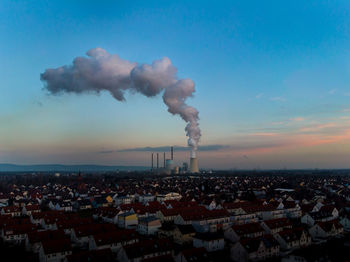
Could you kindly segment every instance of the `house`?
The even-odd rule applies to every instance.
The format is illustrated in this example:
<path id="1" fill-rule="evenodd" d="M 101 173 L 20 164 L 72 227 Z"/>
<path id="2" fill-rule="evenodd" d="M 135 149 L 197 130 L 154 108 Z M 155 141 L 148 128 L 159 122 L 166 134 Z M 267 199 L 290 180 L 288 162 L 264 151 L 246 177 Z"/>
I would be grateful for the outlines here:
<path id="1" fill-rule="evenodd" d="M 155 196 L 154 196 L 150 194 L 144 194 L 146 195 L 141 195 L 138 197 L 138 201 L 144 204 L 149 203 L 147 202 L 151 202 L 155 200 Z"/>
<path id="2" fill-rule="evenodd" d="M 66 256 L 64 262 L 81 262 L 85 261 L 94 262 L 114 262 L 115 260 L 115 256 L 113 253 L 111 249 L 107 248 L 107 249 L 84 251 Z"/>
<path id="3" fill-rule="evenodd" d="M 158 211 L 156 215 L 161 221 L 162 222 L 173 222 L 175 218 L 179 213 L 180 210 L 176 208 L 172 208 L 170 209 L 162 209 Z"/>
<path id="4" fill-rule="evenodd" d="M 234 225 L 231 227 L 227 228 L 224 232 L 224 237 L 234 243 L 243 238 L 255 238 L 263 236 L 266 233 L 262 226 L 258 223 L 247 223 L 249 224 L 238 225 Z"/>
<path id="5" fill-rule="evenodd" d="M 339 217 L 339 212 L 337 208 L 331 205 L 323 205 L 325 206 L 321 206 L 320 210 L 318 211 L 322 213 L 329 213 L 334 219 Z"/>
<path id="6" fill-rule="evenodd" d="M 118 217 L 118 226 L 121 228 L 132 228 L 137 226 L 138 224 L 138 219 L 136 213 L 130 212 L 124 212 L 126 213 L 119 214 Z"/>
<path id="7" fill-rule="evenodd" d="M 230 221 L 231 220 L 233 224 L 237 225 L 246 224 L 257 222 L 259 221 L 259 219 L 256 213 L 246 213 L 242 208 L 243 213 L 235 215 L 230 217 Z"/>
<path id="8" fill-rule="evenodd" d="M 155 217 L 149 216 L 151 217 L 147 217 L 141 218 L 138 220 L 137 231 L 142 235 L 154 235 L 162 225 L 159 219 Z"/>
<path id="9" fill-rule="evenodd" d="M 129 245 L 133 244 L 138 242 L 139 240 L 135 232 L 135 230 L 131 229 L 123 229 L 125 230 L 121 230 L 109 232 L 93 235 L 89 240 L 89 250 L 100 249 L 110 249 L 114 252 L 116 252 L 120 250 L 122 246 Z"/>
<path id="10" fill-rule="evenodd" d="M 169 200 L 177 200 L 177 201 L 181 199 L 183 197 L 178 193 L 174 192 L 170 192 L 170 193 L 163 195 L 165 194 L 159 194 L 156 196 L 156 200 L 160 202 L 166 201 Z"/>
<path id="11" fill-rule="evenodd" d="M 30 216 L 32 213 L 39 212 L 41 211 L 40 206 L 41 205 L 26 205 L 28 206 L 24 206 L 22 209 L 22 214 L 25 215 Z"/>
<path id="12" fill-rule="evenodd" d="M 1 238 L 2 238 L 4 242 L 8 242 L 18 244 L 20 244 L 25 241 L 26 238 L 29 233 L 36 230 L 36 226 L 32 224 L 11 224 L 9 225 L 5 225 L 1 230 Z"/>
<path id="13" fill-rule="evenodd" d="M 278 232 L 275 236 L 276 239 L 284 250 L 290 250 L 297 249 L 303 247 L 309 246 L 311 243 L 311 237 L 309 233 L 305 230 L 302 228 L 296 228 L 294 229 L 288 229 Z"/>
<path id="14" fill-rule="evenodd" d="M 113 197 L 116 205 L 118 206 L 124 204 L 130 204 L 134 202 L 134 197 L 132 196 L 127 195 L 123 196 L 117 196 Z"/>
<path id="15" fill-rule="evenodd" d="M 284 203 L 283 201 L 284 210 L 286 214 L 287 218 L 293 219 L 296 218 L 300 218 L 302 216 L 302 212 L 301 208 L 298 203 L 297 203 L 294 201 L 285 201 Z"/>
<path id="16" fill-rule="evenodd" d="M 56 210 L 61 210 L 65 212 L 72 212 L 73 210 L 73 206 L 71 202 L 69 201 L 62 201 L 56 204 Z"/>
<path id="17" fill-rule="evenodd" d="M 174 223 L 181 225 L 188 225 L 192 224 L 196 227 L 203 228 L 198 231 L 216 231 L 220 228 L 226 228 L 230 222 L 230 218 L 229 214 L 225 209 L 213 210 L 208 210 L 207 209 L 200 211 L 180 211 L 180 214 L 175 217 Z"/>
<path id="18" fill-rule="evenodd" d="M 282 258 L 281 262 L 306 262 L 308 261 L 304 258 L 299 256 L 292 255 L 288 255 L 288 256 Z"/>
<path id="19" fill-rule="evenodd" d="M 335 208 L 334 208 L 327 206 L 322 206 L 319 211 L 314 212 L 306 213 L 301 217 L 301 222 L 311 227 L 312 226 L 317 222 L 324 222 L 333 220 L 337 218 L 338 218 L 338 210 Z"/>
<path id="20" fill-rule="evenodd" d="M 208 257 L 208 254 L 205 248 L 201 247 L 202 248 L 194 248 L 186 249 L 182 251 L 175 257 L 175 261 L 178 262 L 191 262 L 195 261 L 208 262 L 212 260 Z"/>
<path id="21" fill-rule="evenodd" d="M 156 240 L 149 240 L 141 241 L 137 243 L 130 245 L 126 245 L 122 247 L 118 254 L 117 260 L 123 262 L 129 261 L 133 262 L 144 261 L 147 259 L 155 259 L 164 257 L 168 258 L 173 255 L 173 251 L 174 253 L 172 242 L 167 239 L 160 239 Z"/>
<path id="22" fill-rule="evenodd" d="M 260 211 L 261 217 L 264 220 L 268 220 L 281 218 L 286 217 L 286 213 L 284 209 L 284 205 L 282 202 L 274 201 L 269 204 L 263 205 L 259 211 Z"/>
<path id="23" fill-rule="evenodd" d="M 77 201 L 74 204 L 74 208 L 77 210 L 85 210 L 92 209 L 92 204 L 90 200 L 88 199 L 81 199 Z"/>
<path id="24" fill-rule="evenodd" d="M 48 230 L 44 231 L 33 231 L 28 233 L 25 240 L 25 246 L 27 251 L 30 251 L 34 253 L 39 253 L 42 241 L 56 240 L 59 239 L 68 239 L 70 238 L 66 235 L 65 235 L 63 230 Z"/>
<path id="25" fill-rule="evenodd" d="M 243 239 L 236 243 L 232 246 L 230 251 L 231 255 L 231 260 L 237 262 L 255 261 L 259 260 L 263 260 L 271 257 L 278 256 L 280 252 L 280 247 L 277 241 L 272 235 L 268 234 L 261 237 L 253 238 L 249 238 Z"/>
<path id="26" fill-rule="evenodd" d="M 315 220 L 314 220 L 313 216 L 310 215 L 310 213 L 305 213 L 301 218 L 301 223 L 302 223 L 310 227 L 314 225 L 315 224 Z"/>
<path id="27" fill-rule="evenodd" d="M 62 212 L 64 211 L 47 211 L 43 212 L 35 212 L 31 213 L 30 217 L 31 223 L 38 225 L 45 225 L 44 219 L 49 217 L 52 218 L 62 217 L 64 213 Z"/>
<path id="28" fill-rule="evenodd" d="M 21 208 L 17 206 L 6 206 L 8 207 L 3 207 L 1 210 L 1 215 L 11 215 L 13 217 L 17 217 L 21 216 Z"/>
<path id="29" fill-rule="evenodd" d="M 338 220 L 333 220 L 329 221 L 323 222 L 318 222 L 308 230 L 313 239 L 324 239 L 336 236 L 342 234 L 344 230 L 342 225 L 340 224 Z"/>
<path id="30" fill-rule="evenodd" d="M 107 232 L 112 232 L 117 230 L 117 228 L 112 224 L 90 224 L 86 225 L 78 226 L 71 230 L 71 241 L 75 243 L 80 246 L 88 245 L 89 244 L 89 240 L 92 235 L 99 234 Z"/>
<path id="31" fill-rule="evenodd" d="M 158 238 L 165 238 L 174 239 L 175 230 L 179 229 L 177 227 L 177 226 L 172 223 L 162 223 L 162 225 L 158 230 L 157 234 Z"/>
<path id="32" fill-rule="evenodd" d="M 100 218 L 105 222 L 109 223 L 118 224 L 118 215 L 122 213 L 123 213 L 119 208 L 111 207 L 98 207 L 94 212 L 93 217 L 96 219 Z"/>
<path id="33" fill-rule="evenodd" d="M 193 242 L 193 237 L 195 236 L 196 232 L 193 226 L 191 225 L 176 225 L 172 236 L 175 243 L 182 245 L 188 244 L 192 244 Z"/>
<path id="34" fill-rule="evenodd" d="M 193 237 L 193 246 L 197 248 L 203 247 L 209 252 L 211 252 L 219 250 L 223 250 L 225 244 L 224 237 L 222 234 L 216 233 L 207 232 L 205 233 L 196 233 Z"/>
<path id="35" fill-rule="evenodd" d="M 231 215 L 235 216 L 237 215 L 246 214 L 242 207 L 245 206 L 249 205 L 249 202 L 245 201 L 241 201 L 243 202 L 227 202 L 223 203 L 223 208 L 227 210 Z"/>
<path id="36" fill-rule="evenodd" d="M 42 242 L 42 246 L 40 248 L 39 254 L 39 258 L 40 262 L 59 262 L 63 260 L 68 255 L 72 254 L 72 247 L 70 241 L 67 239 L 61 239 L 57 240 L 53 240 L 47 241 Z"/>
<path id="37" fill-rule="evenodd" d="M 71 218 L 73 219 L 65 220 L 60 220 L 56 222 L 56 228 L 59 229 L 63 230 L 65 234 L 70 235 L 71 235 L 73 229 L 78 227 L 80 226 L 91 225 L 93 222 L 91 218 Z"/>
<path id="38" fill-rule="evenodd" d="M 345 217 L 341 218 L 340 223 L 343 227 L 344 229 L 344 231 L 350 231 L 350 220 L 349 216 L 343 216 Z"/>
<path id="39" fill-rule="evenodd" d="M 203 205 L 207 208 L 205 209 L 212 210 L 217 209 L 217 207 L 221 206 L 217 204 L 215 200 L 216 199 L 210 199 L 212 200 L 203 201 L 202 204 Z"/>
<path id="40" fill-rule="evenodd" d="M 290 221 L 286 218 L 278 218 L 280 219 L 275 219 L 263 221 L 261 224 L 261 225 L 265 230 L 268 233 L 273 235 L 285 229 L 291 229 L 292 227 L 292 225 Z"/>

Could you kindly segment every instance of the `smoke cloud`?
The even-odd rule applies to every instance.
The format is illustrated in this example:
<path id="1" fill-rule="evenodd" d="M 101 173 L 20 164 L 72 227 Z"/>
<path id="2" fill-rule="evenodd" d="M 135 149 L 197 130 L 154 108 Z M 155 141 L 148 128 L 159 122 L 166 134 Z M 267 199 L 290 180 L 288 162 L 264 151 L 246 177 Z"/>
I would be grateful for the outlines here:
<path id="1" fill-rule="evenodd" d="M 110 54 L 105 50 L 101 48 L 95 48 L 87 51 L 87 57 L 78 57 L 74 59 L 72 65 L 68 65 L 53 69 L 47 69 L 41 75 L 41 79 L 44 83 L 45 87 L 51 94 L 72 93 L 80 94 L 85 93 L 93 93 L 97 94 L 103 91 L 108 91 L 117 101 L 125 101 L 124 92 L 140 93 L 148 97 L 153 97 L 163 92 L 163 100 L 171 114 L 180 116 L 187 124 L 185 130 L 188 137 L 188 144 L 192 149 L 192 157 L 196 156 L 195 155 L 201 135 L 198 120 L 199 113 L 197 109 L 186 104 L 186 99 L 193 96 L 195 89 L 195 83 L 190 79 L 177 79 L 177 69 L 172 64 L 169 58 L 165 57 L 159 60 L 153 61 L 151 65 L 147 64 L 140 64 L 124 60 L 115 54 Z"/>

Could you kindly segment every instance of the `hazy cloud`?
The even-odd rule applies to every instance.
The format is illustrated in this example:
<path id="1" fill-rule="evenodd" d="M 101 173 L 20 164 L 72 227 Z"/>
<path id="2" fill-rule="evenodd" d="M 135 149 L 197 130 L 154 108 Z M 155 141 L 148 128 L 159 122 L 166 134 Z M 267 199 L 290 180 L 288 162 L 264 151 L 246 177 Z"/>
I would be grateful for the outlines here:
<path id="1" fill-rule="evenodd" d="M 270 100 L 273 101 L 277 101 L 282 102 L 286 101 L 286 99 L 282 97 L 271 97 Z"/>
<path id="2" fill-rule="evenodd" d="M 294 117 L 296 118 L 291 118 L 290 121 L 296 122 L 300 122 L 305 120 L 305 118 L 301 117 Z"/>
<path id="3" fill-rule="evenodd" d="M 117 152 L 164 152 L 169 151 L 170 147 L 171 146 L 163 146 L 159 147 L 146 147 L 128 148 L 114 151 Z M 230 148 L 230 146 L 224 145 L 204 145 L 198 147 L 199 151 L 216 151 Z M 174 150 L 177 151 L 188 151 L 192 150 L 188 147 L 182 146 L 174 146 Z"/>
<path id="4" fill-rule="evenodd" d="M 328 93 L 331 95 L 334 95 L 335 94 L 337 90 L 335 89 L 331 89 L 331 91 L 330 89 Z"/>

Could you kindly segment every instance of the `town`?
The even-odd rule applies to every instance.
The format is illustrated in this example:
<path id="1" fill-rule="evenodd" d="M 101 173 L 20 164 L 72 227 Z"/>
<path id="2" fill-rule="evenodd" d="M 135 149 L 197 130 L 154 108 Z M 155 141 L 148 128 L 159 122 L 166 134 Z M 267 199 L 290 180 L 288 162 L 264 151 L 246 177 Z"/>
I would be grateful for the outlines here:
<path id="1" fill-rule="evenodd" d="M 10 254 L 15 260 L 32 261 L 216 261 L 347 261 L 350 257 L 347 251 L 350 241 L 347 233 L 350 229 L 350 178 L 344 174 L 322 175 L 315 171 L 310 174 L 305 173 L 233 172 L 168 176 L 154 175 L 150 173 L 117 173 L 93 174 L 71 173 L 33 173 L 9 174 L 3 173 L 0 177 L 0 203 L 1 249 L 3 254 Z"/>

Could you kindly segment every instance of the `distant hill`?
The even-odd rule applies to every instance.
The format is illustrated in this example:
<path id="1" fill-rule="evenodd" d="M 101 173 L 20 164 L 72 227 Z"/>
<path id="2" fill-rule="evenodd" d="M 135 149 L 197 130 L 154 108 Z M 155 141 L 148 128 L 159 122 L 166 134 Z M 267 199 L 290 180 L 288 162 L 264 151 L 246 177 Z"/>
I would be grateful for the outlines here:
<path id="1" fill-rule="evenodd" d="M 93 165 L 61 165 L 57 164 L 37 165 L 26 165 L 4 164 L 0 164 L 0 172 L 76 172 L 80 171 L 85 172 L 97 172 L 120 171 L 139 171 L 148 170 L 150 167 L 138 166 L 115 166 Z"/>

